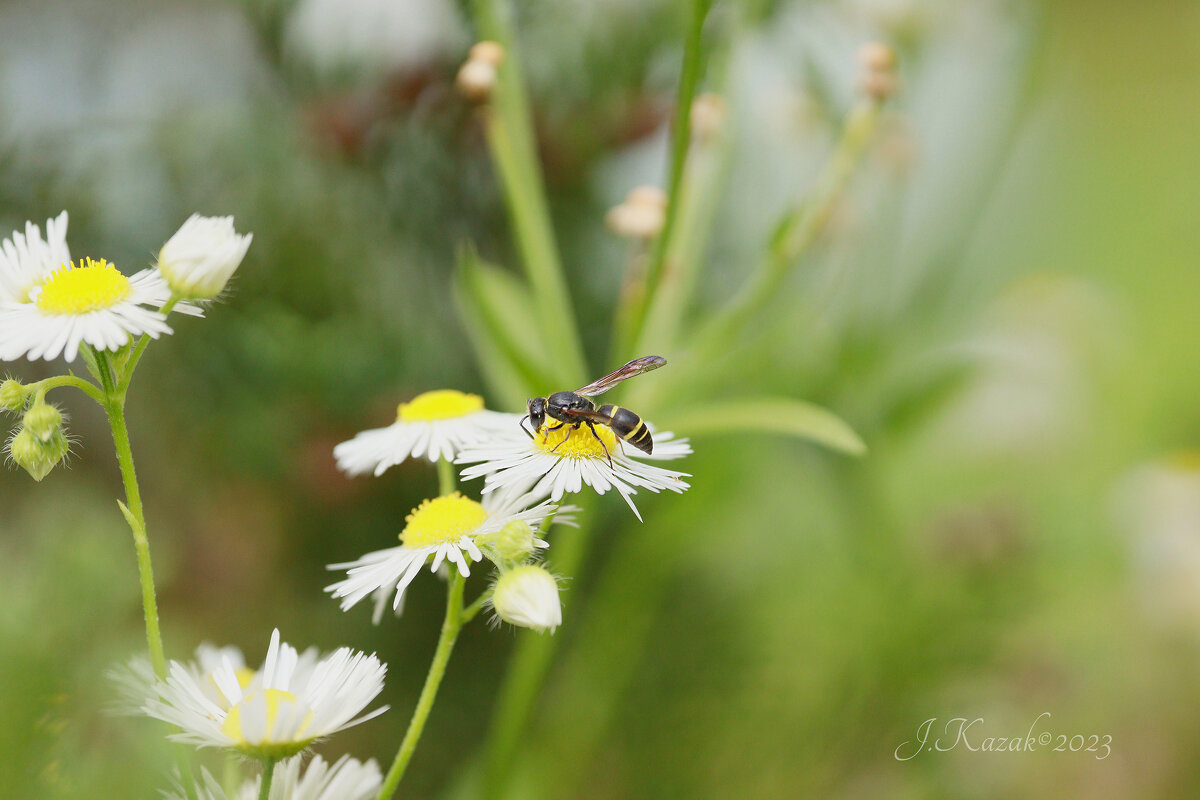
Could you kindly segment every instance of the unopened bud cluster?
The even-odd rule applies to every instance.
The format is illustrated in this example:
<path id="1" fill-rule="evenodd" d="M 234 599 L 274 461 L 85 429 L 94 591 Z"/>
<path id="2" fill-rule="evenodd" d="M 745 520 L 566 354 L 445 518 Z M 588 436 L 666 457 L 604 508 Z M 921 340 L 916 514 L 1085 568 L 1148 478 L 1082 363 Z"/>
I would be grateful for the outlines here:
<path id="1" fill-rule="evenodd" d="M 456 86 L 460 93 L 473 102 L 484 102 L 489 99 L 498 79 L 498 70 L 505 57 L 505 51 L 501 45 L 492 41 L 482 41 L 472 46 L 467 60 L 460 69 L 456 78 Z"/>
<path id="2" fill-rule="evenodd" d="M 862 91 L 878 101 L 882 101 L 894 94 L 898 86 L 898 80 L 896 74 L 896 65 L 897 59 L 895 50 L 890 46 L 880 42 L 871 42 L 862 46 L 857 54 L 861 71 L 859 79 L 859 85 Z"/>
<path id="3" fill-rule="evenodd" d="M 70 444 L 65 432 L 63 415 L 55 406 L 42 402 L 36 402 L 23 416 L 21 427 L 8 443 L 8 449 L 11 459 L 39 482 L 68 455 Z"/>
<path id="4" fill-rule="evenodd" d="M 608 227 L 622 237 L 647 240 L 652 239 L 660 233 L 664 225 L 668 200 L 667 194 L 655 186 L 639 186 L 630 191 L 623 202 L 609 210 L 605 218 Z"/>

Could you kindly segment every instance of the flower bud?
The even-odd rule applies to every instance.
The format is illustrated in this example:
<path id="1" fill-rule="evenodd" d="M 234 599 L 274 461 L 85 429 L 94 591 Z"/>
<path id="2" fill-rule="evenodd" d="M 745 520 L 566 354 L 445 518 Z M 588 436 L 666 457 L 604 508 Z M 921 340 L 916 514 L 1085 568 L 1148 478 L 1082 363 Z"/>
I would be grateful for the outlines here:
<path id="1" fill-rule="evenodd" d="M 55 406 L 42 402 L 35 405 L 26 412 L 23 418 L 23 428 L 27 430 L 40 442 L 47 442 L 57 434 L 61 434 L 63 426 L 63 418 L 61 413 Z"/>
<path id="2" fill-rule="evenodd" d="M 472 46 L 469 52 L 469 60 L 490 64 L 494 67 L 498 67 L 503 63 L 505 56 L 505 52 L 503 46 L 496 42 L 484 40 L 479 42 Z"/>
<path id="3" fill-rule="evenodd" d="M 863 92 L 881 102 L 894 94 L 898 86 L 896 71 L 896 54 L 894 49 L 888 45 L 878 42 L 870 42 L 860 48 L 858 57 L 862 72 L 859 78 L 859 86 Z"/>
<path id="4" fill-rule="evenodd" d="M 0 385 L 0 408 L 13 412 L 19 412 L 24 408 L 26 400 L 25 390 L 20 382 L 11 378 L 3 381 Z"/>
<path id="5" fill-rule="evenodd" d="M 69 443 L 62 428 L 60 416 L 60 424 L 50 432 L 46 439 L 39 438 L 31 427 L 25 426 L 11 439 L 8 445 L 9 455 L 16 464 L 22 468 L 36 481 L 41 481 L 69 452 Z M 41 408 L 53 408 L 50 406 L 41 406 Z"/>
<path id="6" fill-rule="evenodd" d="M 541 566 L 531 564 L 517 567 L 502 574 L 495 583 L 492 600 L 493 606 L 500 619 L 517 626 L 529 628 L 539 632 L 553 631 L 562 621 L 557 582 L 553 576 Z"/>
<path id="7" fill-rule="evenodd" d="M 486 537 L 486 544 L 490 546 L 500 561 L 511 564 L 523 562 L 533 553 L 538 543 L 531 526 L 523 520 L 514 520 L 506 525 L 499 531 Z"/>
<path id="8" fill-rule="evenodd" d="M 456 86 L 460 93 L 468 99 L 474 102 L 483 102 L 489 99 L 496 84 L 498 75 L 496 66 L 486 61 L 472 58 L 464 63 L 456 76 Z"/>
<path id="9" fill-rule="evenodd" d="M 174 294 L 183 299 L 203 300 L 217 297 L 241 262 L 252 240 L 252 234 L 238 235 L 234 229 L 232 217 L 204 217 L 194 213 L 164 245 L 159 254 L 158 267 Z"/>
<path id="10" fill-rule="evenodd" d="M 619 235 L 627 238 L 652 239 L 660 233 L 665 223 L 666 208 L 668 203 L 667 195 L 661 189 L 651 186 L 639 186 L 630 191 L 625 201 L 609 210 L 605 219 L 609 228 Z"/>
<path id="11" fill-rule="evenodd" d="M 693 135 L 698 142 L 706 143 L 714 139 L 721 132 L 727 113 L 725 100 L 719 94 L 711 93 L 703 93 L 696 96 L 692 103 L 690 118 Z"/>

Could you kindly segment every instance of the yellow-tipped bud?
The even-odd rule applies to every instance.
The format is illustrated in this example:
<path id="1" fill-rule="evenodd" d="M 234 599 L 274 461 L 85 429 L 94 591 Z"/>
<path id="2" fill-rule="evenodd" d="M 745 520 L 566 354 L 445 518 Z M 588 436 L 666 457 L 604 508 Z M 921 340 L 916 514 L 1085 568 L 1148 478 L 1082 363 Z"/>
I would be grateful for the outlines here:
<path id="1" fill-rule="evenodd" d="M 479 42 L 472 46 L 469 52 L 469 61 L 477 61 L 490 64 L 494 67 L 499 67 L 503 62 L 505 58 L 505 51 L 502 45 L 496 42 L 484 40 Z"/>
<path id="2" fill-rule="evenodd" d="M 664 225 L 668 198 L 665 192 L 655 186 L 639 186 L 630 191 L 624 202 L 610 209 L 605 218 L 607 226 L 620 236 L 639 239 L 652 239 L 660 233 Z"/>
<path id="3" fill-rule="evenodd" d="M 468 99 L 474 102 L 484 102 L 488 100 L 497 82 L 498 75 L 496 66 L 486 61 L 472 58 L 464 63 L 460 69 L 456 79 L 456 86 L 459 92 Z"/>
<path id="4" fill-rule="evenodd" d="M 860 89 L 868 95 L 881 102 L 894 94 L 898 86 L 896 71 L 897 56 L 893 47 L 880 42 L 870 42 L 860 48 L 858 58 L 862 71 L 859 80 Z"/>
<path id="5" fill-rule="evenodd" d="M 727 115 L 726 103 L 723 97 L 714 93 L 702 93 L 693 100 L 690 117 L 693 135 L 698 142 L 705 143 L 711 141 L 720 133 Z"/>

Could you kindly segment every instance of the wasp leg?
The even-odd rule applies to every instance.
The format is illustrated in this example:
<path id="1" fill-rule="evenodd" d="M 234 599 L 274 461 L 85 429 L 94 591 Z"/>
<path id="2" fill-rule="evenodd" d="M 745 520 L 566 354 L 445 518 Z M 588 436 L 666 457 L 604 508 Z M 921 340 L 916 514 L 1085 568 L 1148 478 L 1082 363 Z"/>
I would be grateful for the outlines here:
<path id="1" fill-rule="evenodd" d="M 567 441 L 574 431 L 578 429 L 581 423 L 576 421 L 575 423 L 571 424 L 572 430 L 553 448 L 549 452 L 553 453 Z M 551 431 L 566 427 L 568 423 L 561 422 L 557 427 L 547 429 Z"/>
<path id="2" fill-rule="evenodd" d="M 526 428 L 525 423 L 526 420 L 529 419 L 529 415 L 527 414 L 519 420 L 519 424 L 523 431 L 532 439 L 536 439 L 535 435 Z"/>
<path id="3" fill-rule="evenodd" d="M 591 431 L 592 434 L 601 445 L 607 458 L 610 468 L 613 468 L 613 464 L 611 455 L 604 441 L 598 434 L 592 421 L 586 419 L 586 423 Z"/>

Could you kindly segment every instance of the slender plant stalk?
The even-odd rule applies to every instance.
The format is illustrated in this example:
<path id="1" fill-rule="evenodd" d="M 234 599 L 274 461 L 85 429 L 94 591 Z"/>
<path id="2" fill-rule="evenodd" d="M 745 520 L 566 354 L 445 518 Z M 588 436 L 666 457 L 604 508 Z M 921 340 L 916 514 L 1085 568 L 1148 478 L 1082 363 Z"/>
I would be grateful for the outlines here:
<path id="1" fill-rule="evenodd" d="M 454 492 L 456 487 L 456 476 L 453 463 L 445 459 L 439 459 L 437 465 L 439 484 L 439 495 L 444 496 Z"/>
<path id="2" fill-rule="evenodd" d="M 68 386 L 76 388 L 83 392 L 102 406 L 105 400 L 105 394 L 93 384 L 88 381 L 73 375 L 64 375 L 48 378 L 26 386 L 26 390 L 36 392 L 38 396 L 44 396 L 46 392 L 59 387 Z"/>
<path id="3" fill-rule="evenodd" d="M 412 717 L 394 760 L 376 799 L 387 800 L 392 797 L 404 774 L 416 748 L 433 705 L 456 640 L 463 623 L 463 611 L 462 602 L 465 579 L 456 569 L 452 569 L 448 591 L 446 612 L 439 639 L 431 665 Z"/>
<path id="4" fill-rule="evenodd" d="M 484 800 L 495 800 L 502 797 L 507 786 L 517 749 L 557 649 L 559 637 L 534 634 L 530 631 L 522 631 L 501 684 L 485 741 L 482 793 Z M 552 565 L 555 573 L 569 580 L 577 575 L 590 549 L 593 528 L 585 523 L 591 517 L 585 513 L 579 515 L 579 527 L 569 535 L 556 537 Z"/>
<path id="5" fill-rule="evenodd" d="M 702 37 L 704 25 L 713 0 L 692 0 L 690 21 L 686 36 L 682 72 L 672 122 L 670 165 L 667 190 L 668 200 L 663 229 L 657 238 L 652 256 L 648 265 L 641 290 L 631 292 L 629 298 L 634 307 L 630 313 L 618 315 L 627 322 L 628 329 L 618 332 L 618 351 L 626 351 L 639 340 L 648 308 L 652 305 L 664 271 L 672 268 L 667 262 L 668 247 L 678 218 L 681 204 L 681 193 L 691 137 L 691 108 L 703 65 Z"/>
<path id="6" fill-rule="evenodd" d="M 556 358 L 564 385 L 577 385 L 587 379 L 586 362 L 555 238 L 538 157 L 532 117 L 521 75 L 519 52 L 504 10 L 498 7 L 498 0 L 474 0 L 471 5 L 480 37 L 498 42 L 505 49 L 505 58 L 498 72 L 498 82 L 486 112 L 487 136 L 493 159 L 498 168 L 523 265 L 534 295 L 544 336 L 555 342 Z"/>
<path id="7" fill-rule="evenodd" d="M 97 399 L 95 386 L 81 379 L 67 376 L 57 379 L 64 385 L 76 386 L 98 401 L 104 409 L 109 422 L 114 442 L 114 446 L 126 496 L 124 503 L 118 503 L 130 527 L 134 542 L 140 580 L 147 641 L 153 669 L 159 679 L 166 678 L 166 664 L 164 647 L 159 621 L 153 570 L 143 509 L 124 410 L 125 395 L 136 360 L 128 361 L 123 376 L 114 375 L 108 353 L 92 351 L 102 388 Z M 183 748 L 177 748 L 175 755 L 186 797 L 190 800 L 196 799 L 195 779 L 190 759 Z"/>
<path id="8" fill-rule="evenodd" d="M 166 664 L 162 637 L 160 629 L 152 565 L 142 503 L 124 411 L 124 394 L 117 392 L 113 386 L 113 378 L 106 354 L 98 354 L 102 378 L 106 391 L 103 406 L 109 421 L 126 497 L 122 510 L 132 531 L 140 578 L 147 642 L 154 671 L 160 679 L 166 677 Z"/>
<path id="9" fill-rule="evenodd" d="M 259 800 L 269 800 L 271 786 L 277 761 L 277 759 L 269 758 L 263 760 L 263 771 L 260 785 Z"/>
<path id="10" fill-rule="evenodd" d="M 740 330 L 778 291 L 784 279 L 800 257 L 816 239 L 827 223 L 829 216 L 850 180 L 875 132 L 880 110 L 880 102 L 872 98 L 865 98 L 851 110 L 833 154 L 821 173 L 808 197 L 784 218 L 777 231 L 765 262 L 729 304 L 700 328 L 695 337 L 691 361 L 698 364 L 710 356 L 714 349 L 728 349 L 728 344 Z"/>
<path id="11" fill-rule="evenodd" d="M 123 394 L 127 389 L 135 369 L 151 338 L 148 334 L 143 334 L 130 354 L 121 380 L 117 388 Z M 180 300 L 173 295 L 158 311 L 166 317 Z"/>

